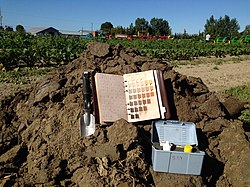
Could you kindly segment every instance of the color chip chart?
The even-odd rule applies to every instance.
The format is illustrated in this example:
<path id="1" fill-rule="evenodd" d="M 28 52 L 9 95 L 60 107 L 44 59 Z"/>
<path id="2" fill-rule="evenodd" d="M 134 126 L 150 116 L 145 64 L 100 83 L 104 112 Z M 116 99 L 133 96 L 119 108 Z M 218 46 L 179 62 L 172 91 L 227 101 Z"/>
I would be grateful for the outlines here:
<path id="1" fill-rule="evenodd" d="M 158 100 L 157 99 L 155 84 L 153 73 L 154 72 L 140 72 L 140 74 L 128 74 L 124 75 L 124 81 L 127 105 L 128 120 L 132 122 L 135 121 L 139 121 L 151 119 L 160 117 L 159 114 Z"/>

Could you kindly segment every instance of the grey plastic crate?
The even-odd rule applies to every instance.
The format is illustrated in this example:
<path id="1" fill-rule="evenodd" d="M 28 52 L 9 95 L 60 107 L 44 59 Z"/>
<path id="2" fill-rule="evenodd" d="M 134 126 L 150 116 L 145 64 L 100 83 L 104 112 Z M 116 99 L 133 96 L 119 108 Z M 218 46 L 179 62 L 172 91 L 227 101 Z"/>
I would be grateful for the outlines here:
<path id="1" fill-rule="evenodd" d="M 159 172 L 167 172 L 172 173 L 187 174 L 200 175 L 202 167 L 203 160 L 205 153 L 202 151 L 198 150 L 198 144 L 195 124 L 190 122 L 170 121 L 158 120 L 160 121 L 153 121 L 152 124 L 152 160 L 153 170 Z M 161 141 L 168 141 L 172 143 L 177 146 L 174 150 L 170 151 L 166 151 L 161 149 L 162 148 L 159 143 Z M 192 145 L 194 152 L 188 153 L 183 151 L 183 147 L 188 144 Z"/>

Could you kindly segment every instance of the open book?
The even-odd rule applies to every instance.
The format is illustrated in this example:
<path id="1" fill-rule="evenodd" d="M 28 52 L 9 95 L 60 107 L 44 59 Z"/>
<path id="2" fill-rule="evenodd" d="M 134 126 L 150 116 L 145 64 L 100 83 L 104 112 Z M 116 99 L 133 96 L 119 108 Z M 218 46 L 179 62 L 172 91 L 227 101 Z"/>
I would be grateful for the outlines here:
<path id="1" fill-rule="evenodd" d="M 130 122 L 135 122 L 156 119 L 170 119 L 170 114 L 167 97 L 164 81 L 161 70 L 150 70 L 148 71 L 140 72 L 121 75 L 107 74 L 101 73 L 96 73 L 94 77 L 95 82 L 95 87 L 97 110 L 97 115 L 99 119 L 97 119 L 100 123 L 113 122 L 121 118 L 123 118 Z"/>

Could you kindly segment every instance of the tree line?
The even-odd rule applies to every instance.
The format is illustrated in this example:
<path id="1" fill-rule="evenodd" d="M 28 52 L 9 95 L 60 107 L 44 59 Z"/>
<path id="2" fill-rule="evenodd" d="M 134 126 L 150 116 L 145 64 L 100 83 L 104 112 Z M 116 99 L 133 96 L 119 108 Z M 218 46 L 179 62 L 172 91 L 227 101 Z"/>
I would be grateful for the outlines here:
<path id="1" fill-rule="evenodd" d="M 167 20 L 165 20 L 162 18 L 155 18 L 155 17 L 148 21 L 144 18 L 136 18 L 134 25 L 132 22 L 128 27 L 124 27 L 120 26 L 114 27 L 112 23 L 108 22 L 102 23 L 100 28 L 104 33 L 113 35 L 117 34 L 121 34 L 138 35 L 138 33 L 142 35 L 154 35 L 159 36 L 170 35 L 174 35 L 175 38 L 190 38 L 191 36 L 187 32 L 185 28 L 183 33 L 177 33 L 173 34 L 170 26 Z M 220 17 L 216 20 L 213 15 L 206 21 L 204 28 L 204 32 L 198 33 L 196 35 L 204 36 L 205 34 L 209 34 L 214 37 L 218 36 L 223 37 L 231 37 L 243 35 L 250 35 L 250 25 L 247 25 L 242 33 L 239 33 L 240 26 L 236 18 L 231 18 L 227 15 Z"/>
<path id="2" fill-rule="evenodd" d="M 209 33 L 213 37 L 230 37 L 250 35 L 250 24 L 246 26 L 243 32 L 239 33 L 240 26 L 236 18 L 231 18 L 227 15 L 220 17 L 216 20 L 213 15 L 206 21 L 204 28 L 204 32 L 200 32 L 196 34 L 192 35 L 188 34 L 185 28 L 183 33 L 173 33 L 168 21 L 162 18 L 152 18 L 149 22 L 144 18 L 137 18 L 134 23 L 132 23 L 127 27 L 120 26 L 114 27 L 112 23 L 108 22 L 102 23 L 100 29 L 104 34 L 113 35 L 118 34 L 139 35 L 171 36 L 175 38 L 180 38 L 185 39 L 190 38 L 198 36 L 202 37 Z M 16 25 L 16 31 L 20 33 L 25 33 L 25 28 L 21 25 Z M 4 28 L 0 28 L 0 30 L 13 31 L 13 28 L 9 27 Z"/>
<path id="3" fill-rule="evenodd" d="M 149 22 L 144 18 L 138 18 L 135 20 L 135 24 L 131 23 L 129 27 L 124 27 L 120 26 L 114 27 L 113 26 L 111 22 L 106 22 L 102 24 L 100 29 L 106 33 L 109 34 L 113 35 L 116 34 L 122 34 L 137 35 L 138 33 L 142 35 L 159 35 L 157 36 L 171 35 L 171 29 L 167 20 L 165 20 L 162 18 L 157 18 L 153 17 Z"/>

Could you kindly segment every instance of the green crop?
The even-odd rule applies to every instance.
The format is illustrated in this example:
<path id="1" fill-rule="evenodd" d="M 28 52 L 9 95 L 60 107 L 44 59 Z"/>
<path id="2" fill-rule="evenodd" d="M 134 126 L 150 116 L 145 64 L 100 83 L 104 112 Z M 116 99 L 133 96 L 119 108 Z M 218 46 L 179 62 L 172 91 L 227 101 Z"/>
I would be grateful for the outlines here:
<path id="1" fill-rule="evenodd" d="M 16 33 L 14 32 L 0 32 L 0 63 L 7 69 L 12 69 L 16 67 L 22 67 L 45 66 L 51 66 L 56 65 L 65 64 L 70 62 L 79 56 L 86 48 L 86 43 L 89 41 L 78 38 L 68 38 L 57 36 L 34 36 Z"/>
<path id="2" fill-rule="evenodd" d="M 1 32 L 0 34 L 0 67 L 3 66 L 6 70 L 18 67 L 41 67 L 56 66 L 68 63 L 79 57 L 79 56 L 86 48 L 86 44 L 91 41 L 105 42 L 113 46 L 120 44 L 126 47 L 131 47 L 136 49 L 141 52 L 141 54 L 145 55 L 151 58 L 159 58 L 165 61 L 191 60 L 200 56 L 208 57 L 212 56 L 219 57 L 223 57 L 227 55 L 235 56 L 244 55 L 250 55 L 250 43 L 234 43 L 230 44 L 220 43 L 201 43 L 190 39 L 186 39 L 150 40 L 140 39 L 128 40 L 95 38 L 95 39 L 68 38 L 60 36 L 35 36 L 13 32 Z"/>
<path id="3" fill-rule="evenodd" d="M 167 40 L 142 40 L 138 39 L 134 40 L 120 40 L 115 39 L 106 41 L 112 45 L 115 45 L 119 43 L 127 47 L 132 47 L 137 49 L 143 54 L 153 58 L 160 58 L 164 60 L 191 60 L 197 57 L 204 56 L 208 56 L 223 57 L 227 55 L 235 56 L 242 55 L 250 55 L 250 44 L 232 43 L 234 44 L 214 43 L 200 43 L 193 40 L 184 39 L 172 40 L 171 39 Z"/>

